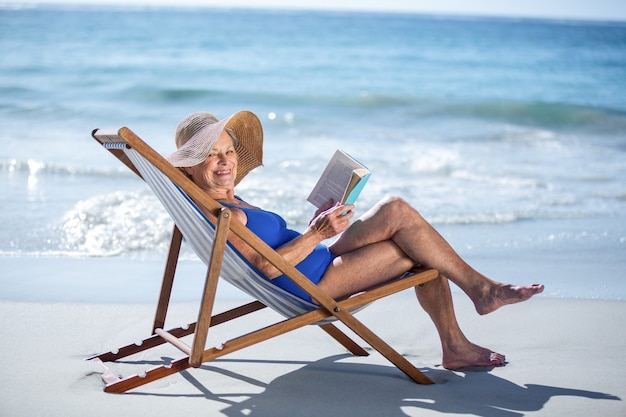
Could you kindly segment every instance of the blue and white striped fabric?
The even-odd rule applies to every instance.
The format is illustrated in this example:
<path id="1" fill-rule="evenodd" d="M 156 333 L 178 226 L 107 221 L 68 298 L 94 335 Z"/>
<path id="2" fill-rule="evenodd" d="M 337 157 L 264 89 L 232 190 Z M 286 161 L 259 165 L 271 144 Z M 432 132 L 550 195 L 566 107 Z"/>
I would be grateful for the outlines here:
<path id="1" fill-rule="evenodd" d="M 175 184 L 135 150 L 123 147 L 123 150 L 166 209 L 183 235 L 186 241 L 205 265 L 209 264 L 215 230 L 214 226 L 191 199 Z M 289 318 L 317 308 L 317 305 L 302 299 L 274 285 L 267 279 L 262 276 L 229 244 L 225 251 L 221 273 L 221 277 L 234 286 L 262 302 L 285 317 Z"/>

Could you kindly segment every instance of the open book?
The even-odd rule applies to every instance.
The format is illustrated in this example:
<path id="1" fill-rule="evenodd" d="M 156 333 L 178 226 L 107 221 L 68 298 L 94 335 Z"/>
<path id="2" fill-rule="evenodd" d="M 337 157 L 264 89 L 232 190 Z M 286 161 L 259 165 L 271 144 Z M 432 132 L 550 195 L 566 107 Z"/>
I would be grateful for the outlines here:
<path id="1" fill-rule="evenodd" d="M 362 164 L 342 151 L 338 149 L 329 162 L 307 200 L 315 206 L 319 208 L 332 200 L 336 203 L 349 204 L 354 204 L 371 174 L 369 170 Z"/>

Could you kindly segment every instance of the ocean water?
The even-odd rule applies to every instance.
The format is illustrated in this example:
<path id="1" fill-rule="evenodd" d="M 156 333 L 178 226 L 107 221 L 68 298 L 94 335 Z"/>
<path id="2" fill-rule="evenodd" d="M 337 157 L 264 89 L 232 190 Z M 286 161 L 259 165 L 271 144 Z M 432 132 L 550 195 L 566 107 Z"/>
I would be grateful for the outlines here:
<path id="1" fill-rule="evenodd" d="M 189 112 L 207 110 L 223 118 L 240 109 L 250 109 L 260 116 L 265 128 L 265 166 L 251 173 L 237 190 L 246 200 L 284 215 L 292 227 L 303 230 L 314 210 L 305 199 L 334 150 L 341 148 L 366 164 L 374 172 L 356 207 L 360 213 L 385 195 L 401 195 L 419 209 L 465 257 L 483 264 L 524 261 L 524 274 L 552 264 L 548 293 L 555 296 L 626 299 L 626 80 L 626 23 L 433 16 L 402 14 L 159 8 L 49 7 L 15 8 L 0 8 L 0 246 L 0 274 L 8 275 L 8 259 L 75 258 L 163 259 L 172 223 L 145 186 L 90 138 L 91 129 L 128 126 L 164 155 L 174 151 L 173 134 L 177 122 Z"/>

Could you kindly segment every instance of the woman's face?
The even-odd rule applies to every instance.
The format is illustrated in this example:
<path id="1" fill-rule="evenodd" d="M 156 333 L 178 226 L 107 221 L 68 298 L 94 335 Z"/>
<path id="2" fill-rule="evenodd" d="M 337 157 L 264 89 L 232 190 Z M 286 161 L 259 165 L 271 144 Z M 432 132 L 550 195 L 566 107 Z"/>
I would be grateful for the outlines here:
<path id="1" fill-rule="evenodd" d="M 235 181 L 238 163 L 237 156 L 232 139 L 224 129 L 209 153 L 205 161 L 192 167 L 184 168 L 192 178 L 195 183 L 203 189 L 209 191 L 220 188 L 233 189 L 235 185 Z"/>

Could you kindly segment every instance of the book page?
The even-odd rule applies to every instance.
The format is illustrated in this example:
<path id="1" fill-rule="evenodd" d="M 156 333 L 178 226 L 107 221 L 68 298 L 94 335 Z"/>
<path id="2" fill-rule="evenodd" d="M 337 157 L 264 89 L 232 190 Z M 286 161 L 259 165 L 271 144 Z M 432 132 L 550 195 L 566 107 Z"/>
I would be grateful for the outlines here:
<path id="1" fill-rule="evenodd" d="M 364 172 L 369 172 L 364 166 L 340 150 L 337 150 L 329 162 L 313 190 L 307 199 L 311 203 L 318 208 L 324 205 L 331 200 L 335 202 L 342 202 L 347 193 L 354 171 Z"/>

